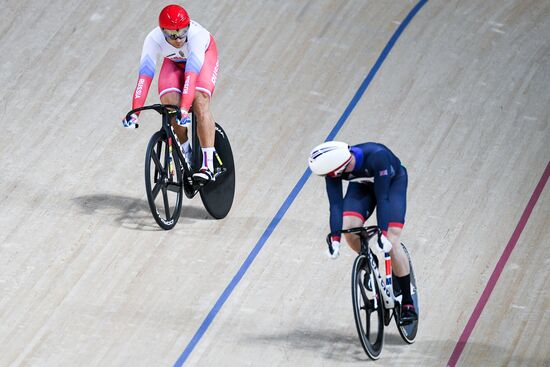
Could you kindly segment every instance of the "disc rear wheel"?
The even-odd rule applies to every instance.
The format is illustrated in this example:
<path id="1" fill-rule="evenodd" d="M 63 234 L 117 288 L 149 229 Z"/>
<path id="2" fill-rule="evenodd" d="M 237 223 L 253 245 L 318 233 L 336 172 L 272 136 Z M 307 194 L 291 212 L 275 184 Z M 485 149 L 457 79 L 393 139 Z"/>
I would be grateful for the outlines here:
<path id="1" fill-rule="evenodd" d="M 200 189 L 200 193 L 201 199 L 207 211 L 216 219 L 222 219 L 228 214 L 233 202 L 235 190 L 235 170 L 233 156 L 228 137 L 222 127 L 216 123 L 215 142 L 216 155 L 214 157 L 214 173 L 216 177 L 215 181 L 210 182 Z"/>

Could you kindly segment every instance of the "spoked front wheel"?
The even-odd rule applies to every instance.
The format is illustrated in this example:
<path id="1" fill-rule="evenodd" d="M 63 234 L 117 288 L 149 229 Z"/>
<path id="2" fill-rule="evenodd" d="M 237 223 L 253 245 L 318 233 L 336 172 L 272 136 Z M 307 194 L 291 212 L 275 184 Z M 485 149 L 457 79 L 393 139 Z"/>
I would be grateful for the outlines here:
<path id="1" fill-rule="evenodd" d="M 168 139 L 163 131 L 158 131 L 150 139 L 147 149 L 145 161 L 145 182 L 148 201 L 151 212 L 155 220 L 161 228 L 168 230 L 174 227 L 181 213 L 182 201 L 182 192 L 183 188 L 182 181 L 181 164 L 176 153 L 170 151 Z M 175 143 L 171 149 L 179 149 Z"/>
<path id="2" fill-rule="evenodd" d="M 404 244 L 401 245 L 408 259 L 410 268 L 410 280 L 411 294 L 416 312 L 419 319 L 420 311 L 417 284 L 410 254 Z M 400 334 L 402 338 L 406 343 L 410 344 L 414 343 L 418 328 L 418 319 L 415 321 L 407 325 L 399 325 L 399 321 L 398 318 L 395 318 L 397 327 Z M 397 282 L 393 283 L 397 285 Z"/>
<path id="3" fill-rule="evenodd" d="M 367 257 L 362 254 L 356 258 L 353 266 L 352 279 L 352 296 L 355 321 L 359 338 L 365 351 L 370 358 L 374 360 L 378 359 L 382 350 L 384 335 L 384 311 L 380 292 L 376 281 L 373 276 L 369 276 L 371 272 Z"/>

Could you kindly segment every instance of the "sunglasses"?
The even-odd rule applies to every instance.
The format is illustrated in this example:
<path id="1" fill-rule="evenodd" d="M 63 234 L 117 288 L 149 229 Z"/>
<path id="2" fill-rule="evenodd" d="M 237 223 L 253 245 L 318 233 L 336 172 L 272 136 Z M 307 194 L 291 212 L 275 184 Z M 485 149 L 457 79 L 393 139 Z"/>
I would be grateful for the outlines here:
<path id="1" fill-rule="evenodd" d="M 183 28 L 178 30 L 174 30 L 162 29 L 163 32 L 165 37 L 170 39 L 172 40 L 176 40 L 185 39 L 187 36 L 188 31 L 189 27 L 188 27 Z"/>

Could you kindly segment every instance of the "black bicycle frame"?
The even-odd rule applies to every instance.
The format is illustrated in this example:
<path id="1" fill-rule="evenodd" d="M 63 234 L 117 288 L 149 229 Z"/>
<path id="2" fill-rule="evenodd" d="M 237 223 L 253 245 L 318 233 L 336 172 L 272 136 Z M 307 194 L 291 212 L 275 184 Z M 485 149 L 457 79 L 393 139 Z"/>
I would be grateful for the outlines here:
<path id="1" fill-rule="evenodd" d="M 165 132 L 168 138 L 172 139 L 172 142 L 177 141 L 172 129 L 170 119 L 172 115 L 176 115 L 177 119 L 181 117 L 180 107 L 175 105 L 163 104 L 156 104 L 142 107 L 129 111 L 127 115 L 127 120 L 130 115 L 140 111 L 153 109 L 162 115 L 162 128 Z M 193 175 L 193 167 L 188 166 L 181 150 L 179 149 L 172 149 L 172 154 L 174 150 L 178 156 L 179 160 L 182 164 L 183 169 L 189 173 L 189 177 Z M 196 123 L 193 121 L 192 128 L 192 135 L 193 139 L 192 144 L 193 147 L 198 146 L 198 138 L 196 132 Z M 140 126 L 137 123 L 136 128 Z"/>

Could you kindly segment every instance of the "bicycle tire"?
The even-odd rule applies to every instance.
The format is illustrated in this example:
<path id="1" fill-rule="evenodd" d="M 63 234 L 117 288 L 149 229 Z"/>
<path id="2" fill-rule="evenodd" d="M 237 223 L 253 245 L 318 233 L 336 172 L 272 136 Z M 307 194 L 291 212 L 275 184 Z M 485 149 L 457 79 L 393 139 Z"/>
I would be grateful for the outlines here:
<path id="1" fill-rule="evenodd" d="M 375 280 L 371 286 L 373 291 L 369 291 L 365 286 L 363 281 L 365 274 L 372 271 L 367 263 L 369 259 L 364 254 L 360 254 L 354 261 L 352 275 L 352 298 L 355 322 L 359 338 L 362 346 L 370 359 L 377 360 L 380 356 L 382 350 L 384 339 L 384 308 L 377 282 Z M 376 334 L 373 343 L 371 340 L 371 326 L 377 327 Z M 370 320 L 373 314 L 378 319 L 374 323 Z"/>
<path id="2" fill-rule="evenodd" d="M 155 220 L 160 227 L 166 230 L 172 229 L 176 224 L 180 216 L 182 205 L 182 190 L 183 192 L 181 165 L 179 160 L 177 154 L 172 154 L 172 158 L 175 165 L 175 175 L 170 175 L 169 166 L 168 141 L 164 131 L 158 131 L 153 135 L 148 143 L 145 160 L 145 183 L 148 202 L 151 212 Z M 160 193 L 162 193 L 162 203 L 164 216 L 159 211 L 156 201 Z M 175 199 L 170 200 L 169 193 L 174 193 Z M 173 149 L 179 149 L 174 144 Z M 169 205 L 171 200 L 173 205 Z"/>
<path id="3" fill-rule="evenodd" d="M 406 343 L 410 344 L 414 343 L 417 334 L 420 312 L 417 284 L 410 254 L 407 249 L 402 242 L 401 245 L 408 259 L 410 268 L 411 295 L 412 297 L 414 306 L 418 316 L 418 319 L 410 324 L 406 325 L 399 325 L 399 321 L 398 318 L 395 318 L 398 331 L 402 338 Z"/>
<path id="4" fill-rule="evenodd" d="M 216 219 L 222 219 L 229 213 L 234 199 L 235 189 L 235 169 L 233 155 L 230 143 L 226 133 L 220 125 L 216 123 L 215 140 L 215 149 L 222 163 L 222 166 L 216 157 L 214 157 L 214 172 L 225 167 L 226 171 L 219 175 L 216 180 L 208 183 L 200 189 L 200 194 L 203 204 L 210 215 Z"/>

